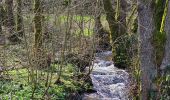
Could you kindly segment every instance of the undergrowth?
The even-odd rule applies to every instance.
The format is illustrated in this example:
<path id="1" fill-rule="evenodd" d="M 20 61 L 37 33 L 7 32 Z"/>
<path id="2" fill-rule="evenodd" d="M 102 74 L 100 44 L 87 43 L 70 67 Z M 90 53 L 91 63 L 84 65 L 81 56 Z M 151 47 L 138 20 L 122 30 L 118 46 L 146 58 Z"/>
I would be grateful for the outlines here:
<path id="1" fill-rule="evenodd" d="M 85 90 L 92 87 L 87 83 L 84 84 L 84 81 L 78 80 L 74 80 L 75 77 L 76 79 L 76 75 L 81 74 L 76 71 L 75 67 L 70 64 L 69 64 L 65 66 L 62 77 L 61 78 L 62 83 L 60 84 L 54 84 L 57 78 L 57 76 L 55 72 L 52 73 L 52 76 L 51 83 L 48 89 L 48 91 L 47 88 L 45 85 L 46 80 L 46 74 L 49 72 L 43 70 L 39 71 L 39 77 L 36 89 L 34 95 L 34 100 L 47 100 L 65 100 L 70 94 L 71 93 L 82 91 L 87 91 Z M 32 95 L 33 89 L 31 84 L 28 79 L 28 70 L 26 69 L 21 69 L 17 70 L 9 71 L 5 73 L 4 73 L 3 77 L 0 78 L 0 100 L 30 100 Z M 57 65 L 53 65 L 53 70 L 57 70 Z M 46 90 L 47 90 L 45 97 L 44 94 Z"/>

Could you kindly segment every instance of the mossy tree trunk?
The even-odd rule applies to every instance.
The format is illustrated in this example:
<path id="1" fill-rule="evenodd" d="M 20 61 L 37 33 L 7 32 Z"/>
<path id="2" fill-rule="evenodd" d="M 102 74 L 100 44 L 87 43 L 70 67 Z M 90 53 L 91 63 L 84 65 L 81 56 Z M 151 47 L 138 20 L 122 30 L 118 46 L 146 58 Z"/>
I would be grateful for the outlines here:
<path id="1" fill-rule="evenodd" d="M 116 39 L 119 35 L 118 34 L 118 29 L 117 31 L 118 27 L 118 23 L 115 19 L 115 16 L 116 14 L 112 6 L 112 4 L 110 0 L 103 0 L 104 9 L 106 14 L 106 19 L 109 25 L 110 31 L 110 41 L 112 46 L 116 40 Z M 114 49 L 113 51 L 115 51 Z M 113 49 L 113 46 L 112 47 Z"/>
<path id="2" fill-rule="evenodd" d="M 35 38 L 33 52 L 34 56 L 31 58 L 35 60 L 32 63 L 30 75 L 31 82 L 33 85 L 32 99 L 33 97 L 34 99 L 34 94 L 37 87 L 37 83 L 39 80 L 38 69 L 42 69 L 44 68 L 42 67 L 46 65 L 43 65 L 48 63 L 45 63 L 43 59 L 44 59 L 44 55 L 42 43 L 43 43 L 42 40 L 43 36 L 42 38 L 43 34 L 42 36 L 42 9 L 41 0 L 34 0 L 34 15 L 35 13 L 34 18 L 34 30 Z"/>
<path id="3" fill-rule="evenodd" d="M 147 100 L 151 98 L 151 94 L 152 94 L 156 93 L 154 81 L 157 75 L 157 68 L 155 62 L 154 46 L 152 44 L 153 35 L 155 31 L 154 13 L 153 0 L 138 0 L 138 32 L 140 36 L 140 54 L 139 52 L 140 57 L 140 61 L 141 77 L 142 92 L 141 97 L 142 100 Z"/>
<path id="4" fill-rule="evenodd" d="M 127 9 L 126 11 L 127 7 L 127 1 L 125 0 L 117 0 L 117 8 L 116 13 L 117 13 L 116 15 L 117 19 L 116 19 L 118 23 L 118 34 L 119 38 L 118 36 L 117 40 L 115 44 L 116 44 L 116 54 L 114 58 L 115 64 L 117 66 L 120 68 L 126 68 L 130 66 L 130 60 L 128 56 L 128 50 L 130 49 L 128 49 L 130 45 L 128 44 L 129 38 L 127 34 L 125 33 L 127 33 L 126 18 L 127 16 L 126 15 L 127 11 L 126 13 Z"/>
<path id="5" fill-rule="evenodd" d="M 116 6 L 117 6 L 115 11 L 112 6 L 111 0 L 103 0 L 104 9 L 106 14 L 106 19 L 109 25 L 110 31 L 110 42 L 112 47 L 113 59 L 115 63 L 116 66 L 120 68 L 125 68 L 129 65 L 127 64 L 128 60 L 126 47 L 126 40 L 124 37 L 122 40 L 122 36 L 126 34 L 126 9 L 125 11 L 127 4 L 127 2 L 123 0 L 117 0 L 116 3 L 117 3 Z M 123 42 L 123 46 L 122 44 Z"/>
<path id="6" fill-rule="evenodd" d="M 115 42 L 119 35 L 118 34 L 118 26 L 119 28 L 118 23 L 115 19 L 116 12 L 114 10 L 112 6 L 112 4 L 110 0 L 103 0 L 103 4 L 106 15 L 106 19 L 109 25 L 110 31 L 109 38 L 110 36 L 110 42 L 112 49 L 113 60 L 116 60 L 114 59 L 116 55 L 116 51 Z"/>
<path id="7" fill-rule="evenodd" d="M 117 13 L 118 17 L 117 15 L 118 18 L 117 19 L 119 22 L 119 31 L 118 29 L 119 36 L 124 35 L 127 31 L 127 30 L 126 26 L 127 28 L 126 23 L 126 18 L 127 8 L 127 4 L 126 0 L 117 0 L 117 7 L 118 5 L 117 10 L 118 15 Z"/>
<path id="8" fill-rule="evenodd" d="M 96 48 L 97 52 L 104 50 L 109 50 L 110 49 L 109 36 L 109 32 L 108 32 L 105 30 L 104 29 L 101 22 L 101 15 L 97 15 L 99 16 L 96 16 L 95 21 L 95 30 L 97 41 L 98 42 L 97 49 Z"/>
<path id="9" fill-rule="evenodd" d="M 23 25 L 24 27 L 23 23 L 22 12 L 22 0 L 17 0 L 17 10 L 16 23 L 16 28 L 17 34 L 20 38 L 23 37 L 24 32 L 24 28 Z"/>
<path id="10" fill-rule="evenodd" d="M 169 51 L 170 47 L 170 1 L 168 0 L 167 0 L 166 5 L 165 12 L 163 12 L 167 14 L 164 14 L 165 21 L 164 30 L 165 35 L 166 39 L 165 42 L 165 46 L 163 55 L 163 59 L 161 65 L 160 64 L 161 72 L 162 72 L 161 75 L 164 79 L 164 80 L 161 84 L 161 94 L 163 98 L 164 96 L 164 99 L 168 99 L 170 96 L 170 86 L 169 88 L 170 84 L 170 80 L 168 78 L 170 74 L 170 49 Z"/>
<path id="11" fill-rule="evenodd" d="M 164 13 L 165 3 L 166 5 L 166 0 L 158 0 L 154 3 L 156 3 L 155 10 L 155 16 L 156 24 L 155 22 L 156 26 L 156 29 L 159 31 L 161 27 L 162 18 Z"/>
<path id="12" fill-rule="evenodd" d="M 156 27 L 153 39 L 153 44 L 155 49 L 156 57 L 156 62 L 157 66 L 160 66 L 158 67 L 159 69 L 162 62 L 164 54 L 165 45 L 166 37 L 166 33 L 164 31 L 165 20 L 166 12 L 166 7 L 167 5 L 166 0 L 157 0 L 157 2 L 155 2 L 155 11 L 154 15 L 155 25 L 155 29 Z"/>
<path id="13" fill-rule="evenodd" d="M 166 39 L 167 37 L 165 47 L 164 57 L 161 65 L 161 69 L 166 69 L 166 66 L 167 68 L 170 64 L 170 49 L 169 51 L 170 47 L 170 0 L 168 3 L 168 8 L 166 13 L 168 14 L 166 15 L 165 19 L 166 17 L 165 21 L 165 25 L 164 30 L 166 34 Z"/>
<path id="14" fill-rule="evenodd" d="M 35 37 L 35 47 L 36 49 L 41 48 L 42 44 L 43 37 L 42 32 L 42 11 L 41 4 L 41 0 L 34 0 L 34 12 L 35 14 L 34 19 L 34 23 L 35 27 L 34 25 L 35 29 L 34 27 Z"/>

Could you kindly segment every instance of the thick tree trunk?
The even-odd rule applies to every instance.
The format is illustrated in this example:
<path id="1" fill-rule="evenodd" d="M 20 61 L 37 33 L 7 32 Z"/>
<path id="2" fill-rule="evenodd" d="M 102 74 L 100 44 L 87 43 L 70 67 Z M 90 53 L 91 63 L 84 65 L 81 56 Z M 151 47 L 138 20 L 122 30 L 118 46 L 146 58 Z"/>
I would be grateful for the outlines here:
<path id="1" fill-rule="evenodd" d="M 126 45 L 126 40 L 127 39 L 120 37 L 126 33 L 126 10 L 127 2 L 124 0 L 117 0 L 117 11 L 113 9 L 112 5 L 111 0 L 103 0 L 104 9 L 106 14 L 106 19 L 109 25 L 110 31 L 111 31 L 110 34 L 110 42 L 112 47 L 113 59 L 115 63 L 115 67 L 116 66 L 119 68 L 125 68 L 129 65 L 128 64 Z M 121 43 L 124 42 L 123 44 Z"/>
<path id="2" fill-rule="evenodd" d="M 103 3 L 106 15 L 106 19 L 109 25 L 110 30 L 111 32 L 110 36 L 111 40 L 110 38 L 111 42 L 111 44 L 112 46 L 118 36 L 118 23 L 115 19 L 115 14 L 116 14 L 112 6 L 112 4 L 110 0 L 103 0 Z"/>
<path id="3" fill-rule="evenodd" d="M 101 18 L 100 14 L 99 16 L 96 16 L 95 21 L 95 31 L 98 42 L 97 40 L 98 43 L 97 48 L 97 50 L 95 51 L 99 52 L 103 50 L 109 50 L 110 48 L 110 47 L 109 43 L 110 45 L 109 40 L 109 33 L 103 29 L 103 28 L 100 18 Z"/>
<path id="4" fill-rule="evenodd" d="M 155 30 L 154 15 L 153 17 L 154 11 L 154 10 L 152 6 L 152 0 L 138 0 L 138 32 L 140 36 L 140 60 L 141 78 L 142 90 L 142 94 L 141 96 L 142 100 L 148 100 L 150 95 L 151 91 L 153 91 L 154 83 L 155 82 L 153 82 L 157 74 L 156 67 L 156 65 L 154 61 L 154 49 L 152 44 L 151 43 L 153 34 Z"/>
<path id="5" fill-rule="evenodd" d="M 164 54 L 164 57 L 161 65 L 161 69 L 167 69 L 165 68 L 170 66 L 170 49 L 169 51 L 170 47 L 170 0 L 168 3 L 168 8 L 166 17 L 164 30 L 166 33 L 166 38 L 167 36 L 166 42 Z"/>
<path id="6" fill-rule="evenodd" d="M 119 15 L 118 19 L 119 23 L 119 36 L 125 34 L 127 30 L 126 25 L 126 16 L 127 8 L 127 4 L 126 0 L 119 0 L 120 5 L 119 3 L 120 7 L 119 8 L 119 13 L 118 11 Z"/>
<path id="7" fill-rule="evenodd" d="M 20 42 L 20 41 L 15 31 L 15 21 L 13 13 L 13 0 L 5 0 L 5 4 L 6 8 L 5 11 L 6 9 L 6 21 L 5 19 L 6 22 L 5 23 L 7 28 L 8 38 L 11 43 L 13 43 Z"/>

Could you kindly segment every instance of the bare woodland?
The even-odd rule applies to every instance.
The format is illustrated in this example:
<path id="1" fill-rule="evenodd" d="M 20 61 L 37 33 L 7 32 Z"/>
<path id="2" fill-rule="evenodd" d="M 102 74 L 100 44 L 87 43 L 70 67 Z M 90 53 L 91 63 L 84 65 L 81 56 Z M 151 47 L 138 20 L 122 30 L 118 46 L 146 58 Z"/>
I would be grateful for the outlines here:
<path id="1" fill-rule="evenodd" d="M 0 0 L 0 100 L 102 100 L 106 99 L 113 100 L 170 100 L 170 15 L 170 0 Z M 121 86 L 122 90 L 116 84 L 124 84 Z M 124 79 L 121 79 L 121 74 Z"/>

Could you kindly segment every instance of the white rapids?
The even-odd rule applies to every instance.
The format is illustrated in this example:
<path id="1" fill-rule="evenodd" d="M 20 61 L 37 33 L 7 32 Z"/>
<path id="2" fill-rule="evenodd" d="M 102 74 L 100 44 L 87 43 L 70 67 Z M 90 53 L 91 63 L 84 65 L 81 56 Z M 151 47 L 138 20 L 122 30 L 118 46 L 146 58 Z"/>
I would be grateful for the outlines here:
<path id="1" fill-rule="evenodd" d="M 106 59 L 110 56 L 111 58 L 112 54 L 110 51 L 105 51 L 107 52 L 98 53 L 97 52 L 96 57 L 94 61 L 93 70 L 90 76 L 92 80 L 94 90 L 98 91 L 95 93 L 89 93 L 84 94 L 83 99 L 84 100 L 128 100 L 128 91 L 129 75 L 125 70 L 119 69 L 115 67 L 113 61 Z"/>

